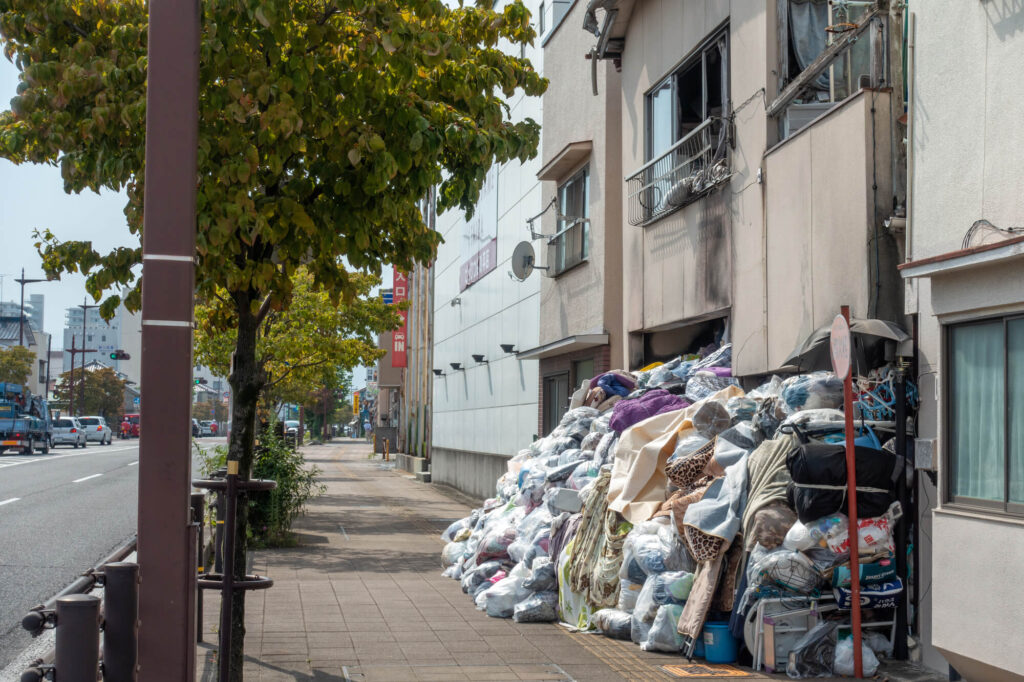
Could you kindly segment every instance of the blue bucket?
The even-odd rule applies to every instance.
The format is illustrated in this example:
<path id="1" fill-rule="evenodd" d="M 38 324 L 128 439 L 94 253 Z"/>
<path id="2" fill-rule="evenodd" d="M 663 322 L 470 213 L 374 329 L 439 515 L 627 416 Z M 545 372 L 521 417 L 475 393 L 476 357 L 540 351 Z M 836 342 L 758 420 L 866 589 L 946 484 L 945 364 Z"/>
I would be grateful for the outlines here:
<path id="1" fill-rule="evenodd" d="M 718 621 L 705 623 L 703 637 L 705 653 L 705 660 L 710 663 L 731 663 L 736 662 L 738 655 L 738 649 L 736 640 L 730 632 L 728 622 Z"/>

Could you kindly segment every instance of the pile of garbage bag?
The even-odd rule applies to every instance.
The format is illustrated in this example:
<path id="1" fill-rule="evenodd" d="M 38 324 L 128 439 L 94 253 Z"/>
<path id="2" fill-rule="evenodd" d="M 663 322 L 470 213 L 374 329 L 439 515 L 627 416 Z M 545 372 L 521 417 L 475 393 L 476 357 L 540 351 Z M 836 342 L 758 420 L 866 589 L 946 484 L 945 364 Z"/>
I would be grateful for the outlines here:
<path id="1" fill-rule="evenodd" d="M 490 500 L 442 532 L 444 575 L 461 581 L 462 590 L 489 616 L 524 622 L 562 622 L 570 627 L 636 643 L 643 649 L 693 656 L 705 621 L 728 620 L 732 634 L 743 645 L 746 616 L 762 598 L 832 596 L 841 615 L 849 608 L 850 564 L 858 566 L 863 591 L 872 608 L 890 608 L 900 599 L 903 587 L 893 566 L 893 527 L 901 512 L 894 495 L 896 477 L 904 472 L 904 463 L 890 452 L 866 446 L 858 455 L 858 500 L 871 515 L 857 522 L 859 556 L 850 561 L 850 527 L 844 505 L 845 460 L 827 438 L 843 429 L 842 382 L 828 371 L 768 380 L 747 393 L 731 374 L 731 346 L 726 344 L 633 373 L 615 369 L 583 383 L 557 427 L 510 458 Z M 836 623 L 825 621 L 792 649 L 790 676 L 842 673 L 853 648 L 836 637 Z"/>

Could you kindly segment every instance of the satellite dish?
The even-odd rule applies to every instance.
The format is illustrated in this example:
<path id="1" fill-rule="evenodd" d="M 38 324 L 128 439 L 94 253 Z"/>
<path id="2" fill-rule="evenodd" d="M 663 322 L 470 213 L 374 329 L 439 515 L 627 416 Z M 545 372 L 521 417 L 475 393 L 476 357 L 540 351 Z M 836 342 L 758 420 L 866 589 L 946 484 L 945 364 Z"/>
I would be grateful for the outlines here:
<path id="1" fill-rule="evenodd" d="M 518 280 L 523 281 L 527 279 L 534 270 L 535 252 L 532 244 L 528 241 L 523 241 L 516 246 L 512 255 L 512 273 Z"/>

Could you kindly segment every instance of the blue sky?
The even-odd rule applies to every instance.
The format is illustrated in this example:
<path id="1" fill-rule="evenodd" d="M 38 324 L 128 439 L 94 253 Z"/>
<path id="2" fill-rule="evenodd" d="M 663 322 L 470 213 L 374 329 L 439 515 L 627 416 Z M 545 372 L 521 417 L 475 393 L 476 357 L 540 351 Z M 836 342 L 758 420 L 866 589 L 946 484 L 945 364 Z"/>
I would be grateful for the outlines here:
<path id="1" fill-rule="evenodd" d="M 17 166 L 0 158 L 0 273 L 2 277 L 2 300 L 19 300 L 19 287 L 13 280 L 25 268 L 26 276 L 32 278 L 44 277 L 32 234 L 35 228 L 48 228 L 63 240 L 92 240 L 95 248 L 101 251 L 130 243 L 127 225 L 122 210 L 127 198 L 121 193 L 106 192 L 99 195 L 89 192 L 78 195 L 65 195 L 59 169 L 55 167 L 30 165 Z M 61 281 L 27 285 L 26 292 L 45 294 L 45 331 L 58 334 L 54 337 L 54 348 L 62 342 L 65 308 L 82 303 L 85 294 L 83 277 L 72 274 Z M 19 71 L 9 62 L 0 56 L 0 108 L 9 109 L 9 101 L 16 93 Z"/>

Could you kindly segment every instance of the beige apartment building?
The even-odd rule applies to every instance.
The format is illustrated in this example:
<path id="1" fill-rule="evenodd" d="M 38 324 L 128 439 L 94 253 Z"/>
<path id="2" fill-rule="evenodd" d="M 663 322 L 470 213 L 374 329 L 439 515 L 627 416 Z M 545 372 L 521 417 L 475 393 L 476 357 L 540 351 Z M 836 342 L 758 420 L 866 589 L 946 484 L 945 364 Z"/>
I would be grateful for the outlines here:
<path id="1" fill-rule="evenodd" d="M 543 98 L 542 166 L 536 177 L 542 181 L 543 212 L 530 221 L 531 239 L 541 271 L 538 345 L 517 354 L 520 359 L 538 359 L 538 434 L 550 433 L 567 409 L 569 397 L 583 382 L 618 366 L 623 350 L 622 299 L 622 226 L 621 103 L 619 73 L 610 62 L 585 60 L 592 42 L 580 29 L 586 4 L 577 2 L 556 6 L 545 18 L 540 36 L 549 86 Z"/>
<path id="2" fill-rule="evenodd" d="M 1024 43 L 1024 16 L 1019 3 L 947 2 L 916 4 L 909 32 L 914 45 L 910 58 L 912 78 L 909 230 L 906 239 L 907 262 L 900 269 L 908 284 L 906 311 L 919 320 L 919 372 L 922 404 L 919 417 L 918 466 L 928 469 L 934 483 L 927 491 L 939 505 L 923 522 L 934 548 L 921 573 L 932 599 L 926 626 L 928 639 L 966 680 L 992 682 L 1024 679 L 1024 604 L 1018 596 L 1024 556 L 1024 296 L 1024 136 L 1019 122 L 1024 83 L 1019 74 Z"/>

